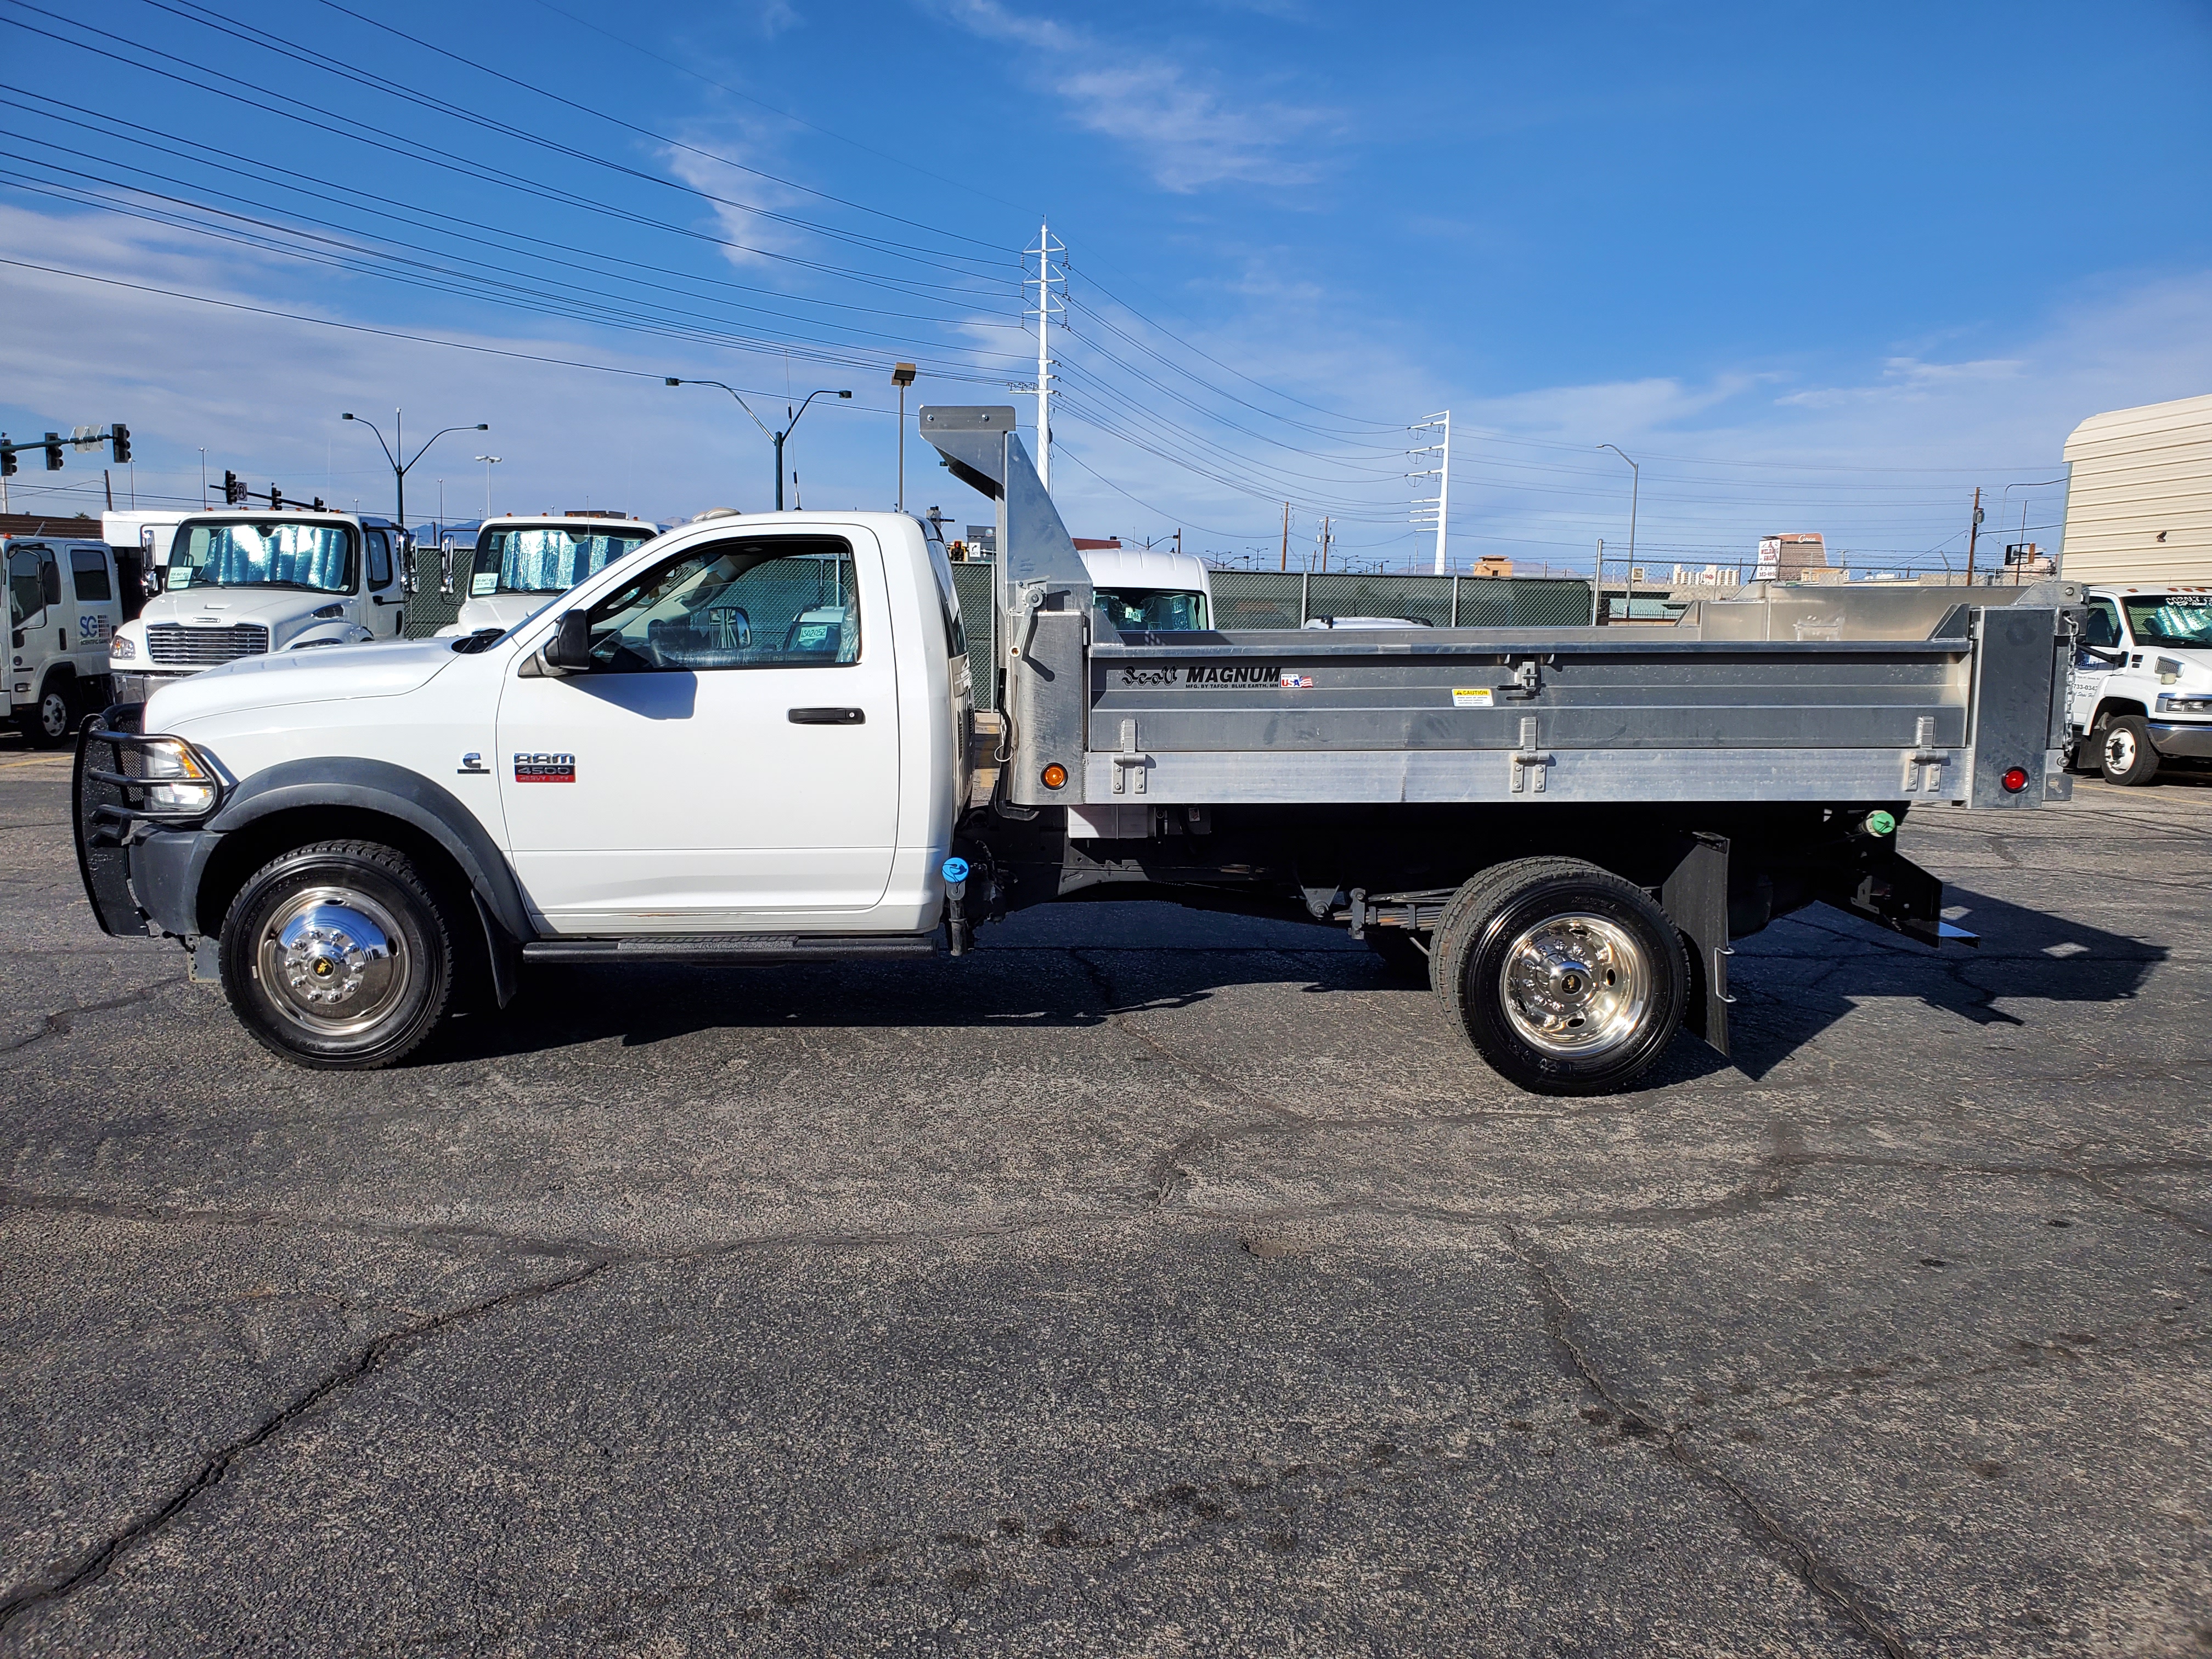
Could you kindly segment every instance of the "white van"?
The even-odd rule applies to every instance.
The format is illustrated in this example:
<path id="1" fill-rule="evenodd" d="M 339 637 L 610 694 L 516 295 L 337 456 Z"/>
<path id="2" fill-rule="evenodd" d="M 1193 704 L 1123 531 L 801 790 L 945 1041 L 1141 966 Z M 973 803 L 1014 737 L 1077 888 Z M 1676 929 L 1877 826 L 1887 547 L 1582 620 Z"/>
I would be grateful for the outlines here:
<path id="1" fill-rule="evenodd" d="M 1161 549 L 1083 549 L 1079 554 L 1094 585 L 1094 607 L 1104 623 L 1119 633 L 1207 631 L 1214 626 L 1209 574 L 1202 560 Z"/>
<path id="2" fill-rule="evenodd" d="M 435 631 L 439 637 L 460 636 L 487 630 L 506 631 L 558 594 L 664 532 L 661 526 L 647 521 L 579 513 L 549 516 L 501 516 L 484 520 L 477 532 L 472 551 L 457 543 L 444 548 L 443 592 L 461 600 L 456 622 Z"/>

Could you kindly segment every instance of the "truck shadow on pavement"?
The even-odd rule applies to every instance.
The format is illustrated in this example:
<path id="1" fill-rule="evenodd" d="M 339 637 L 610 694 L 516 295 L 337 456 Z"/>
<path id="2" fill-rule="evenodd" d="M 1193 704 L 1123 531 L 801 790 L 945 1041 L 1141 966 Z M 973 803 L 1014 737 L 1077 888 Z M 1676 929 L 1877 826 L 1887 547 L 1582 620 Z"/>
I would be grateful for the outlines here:
<path id="1" fill-rule="evenodd" d="M 465 1063 L 617 1039 L 624 1048 L 645 1048 L 701 1032 L 930 1027 L 989 1030 L 1095 1028 L 1120 1015 L 1189 1008 L 1241 987 L 1269 987 L 1304 997 L 1355 994 L 1407 1000 L 1377 1041 L 1402 1042 L 1404 1012 L 1433 1027 L 1438 1043 L 1458 1043 L 1424 984 L 1393 975 L 1379 958 L 1336 935 L 1302 929 L 1247 942 L 1183 943 L 1170 922 L 1154 940 L 1144 927 L 1109 941 L 985 944 L 964 961 L 910 964 L 818 963 L 761 969 L 543 967 L 526 971 L 522 996 L 505 1012 L 460 1019 L 423 1059 L 429 1063 Z M 1865 1002 L 1906 998 L 1983 1027 L 2021 1025 L 2033 1017 L 2002 1006 L 2016 1002 L 2108 1003 L 2133 999 L 2167 949 L 1961 889 L 1952 890 L 1951 918 L 1982 937 L 1982 947 L 1935 950 L 1816 904 L 1740 943 L 1731 968 L 1733 1057 L 1725 1060 L 1693 1038 L 1683 1036 L 1637 1091 L 1690 1082 L 1735 1068 L 1756 1081 Z"/>
<path id="2" fill-rule="evenodd" d="M 2022 1002 L 2100 1004 L 2131 1000 L 2170 952 L 2166 946 L 2124 936 L 1959 887 L 1947 889 L 1946 918 L 1980 936 L 1979 948 L 1950 945 L 1936 951 L 1823 904 L 1809 906 L 1738 945 L 1731 969 L 1733 1065 L 1756 1080 L 1864 1002 L 1905 997 L 1981 1027 L 2027 1025 L 2033 1015 L 1999 1005 Z"/>

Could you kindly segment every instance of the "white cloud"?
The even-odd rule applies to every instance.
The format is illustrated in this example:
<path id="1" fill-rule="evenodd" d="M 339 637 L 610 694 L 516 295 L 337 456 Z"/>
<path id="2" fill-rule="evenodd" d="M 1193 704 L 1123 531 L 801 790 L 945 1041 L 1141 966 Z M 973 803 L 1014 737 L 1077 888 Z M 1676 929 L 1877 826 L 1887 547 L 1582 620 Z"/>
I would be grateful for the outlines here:
<path id="1" fill-rule="evenodd" d="M 1292 154 L 1292 147 L 1334 122 L 1332 115 L 1313 107 L 1260 100 L 1245 91 L 1225 91 L 1217 76 L 1192 70 L 1183 61 L 1126 50 L 1082 29 L 1050 19 L 1017 13 L 997 0 L 944 0 L 945 13 L 978 37 L 1020 47 L 1029 55 L 1030 73 L 1064 101 L 1066 113 L 1079 126 L 1125 144 L 1140 157 L 1158 185 L 1182 194 L 1222 184 L 1292 185 L 1311 182 L 1322 170 L 1314 159 Z"/>
<path id="2" fill-rule="evenodd" d="M 665 519 L 721 503 L 758 511 L 770 501 L 773 463 L 761 435 L 722 392 L 664 386 L 665 374 L 712 375 L 743 386 L 781 386 L 781 358 L 672 345 L 662 349 L 524 321 L 508 336 L 438 324 L 392 326 L 485 349 L 482 353 L 361 333 L 0 265 L 0 294 L 12 314 L 41 321 L 0 337 L 0 422 L 15 433 L 120 419 L 132 426 L 142 501 L 160 495 L 197 496 L 199 446 L 215 479 L 232 467 L 264 488 L 389 511 L 392 477 L 369 434 L 337 418 L 352 409 L 390 431 L 392 407 L 404 407 L 410 451 L 440 426 L 489 422 L 490 433 L 460 432 L 441 441 L 409 477 L 410 518 L 429 518 L 442 475 L 449 517 L 474 516 L 483 506 L 484 470 L 471 455 L 500 453 L 495 504 L 503 508 L 610 507 Z M 254 306 L 372 325 L 382 291 L 337 276 L 301 289 L 297 268 L 125 221 L 90 215 L 47 215 L 0 204 L 0 246 L 11 258 Z M 791 447 L 809 504 L 884 507 L 891 501 L 894 422 L 866 390 L 856 403 L 817 408 Z M 94 458 L 72 456 L 57 482 L 75 493 L 48 494 L 48 476 L 27 468 L 10 483 L 18 509 L 100 505 Z M 626 376 L 518 360 L 500 352 L 572 359 L 634 371 Z"/>

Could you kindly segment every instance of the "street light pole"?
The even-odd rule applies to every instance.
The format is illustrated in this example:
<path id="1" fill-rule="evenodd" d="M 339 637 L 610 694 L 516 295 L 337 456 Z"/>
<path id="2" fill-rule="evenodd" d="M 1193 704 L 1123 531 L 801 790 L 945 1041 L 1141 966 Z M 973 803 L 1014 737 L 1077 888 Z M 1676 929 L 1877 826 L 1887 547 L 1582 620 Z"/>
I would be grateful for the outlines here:
<path id="1" fill-rule="evenodd" d="M 1614 445 L 1608 443 L 1597 446 L 1601 449 L 1610 449 L 1632 468 L 1631 534 L 1627 563 L 1628 577 L 1627 592 L 1632 609 L 1634 558 L 1636 538 L 1638 503 L 1640 492 L 1640 465 Z"/>
<path id="2" fill-rule="evenodd" d="M 492 514 L 492 466 L 501 462 L 504 458 L 489 454 L 479 454 L 473 459 L 486 464 L 486 491 L 484 517 L 487 521 Z"/>
<path id="3" fill-rule="evenodd" d="M 342 415 L 343 421 L 357 422 L 373 431 L 395 472 L 396 501 L 396 522 L 402 535 L 405 535 L 404 489 L 405 476 L 439 438 L 455 431 L 469 429 L 489 431 L 489 423 L 450 427 L 433 434 L 411 458 L 403 462 L 398 458 L 404 453 L 399 410 L 395 410 L 395 428 L 393 442 L 387 446 L 380 430 L 371 422 L 348 411 Z"/>
<path id="4" fill-rule="evenodd" d="M 896 510 L 903 513 L 903 468 L 904 403 L 907 387 L 913 384 L 917 376 L 917 368 L 914 363 L 901 362 L 895 365 L 891 375 L 892 384 L 897 388 L 899 395 Z"/>
<path id="5" fill-rule="evenodd" d="M 735 388 L 718 380 L 664 377 L 666 386 L 678 386 L 687 384 L 716 386 L 730 393 L 773 444 L 775 466 L 775 511 L 785 510 L 783 457 L 785 442 L 813 398 L 827 393 L 830 389 L 820 388 L 810 393 L 794 412 L 787 405 L 787 422 L 781 431 L 772 431 L 752 410 Z M 836 391 L 834 395 L 842 399 L 850 399 L 854 394 L 848 389 Z"/>

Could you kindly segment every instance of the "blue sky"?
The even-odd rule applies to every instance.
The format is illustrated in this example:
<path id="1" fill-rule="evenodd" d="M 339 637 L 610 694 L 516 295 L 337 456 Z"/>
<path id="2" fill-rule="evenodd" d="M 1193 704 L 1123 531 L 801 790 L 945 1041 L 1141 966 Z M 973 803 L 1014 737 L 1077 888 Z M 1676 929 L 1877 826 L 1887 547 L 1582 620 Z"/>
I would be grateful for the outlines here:
<path id="1" fill-rule="evenodd" d="M 95 12 L 0 0 L 10 91 L 0 226 L 0 273 L 13 325 L 0 338 L 0 420 L 13 434 L 119 418 L 134 427 L 140 499 L 197 498 L 199 464 L 388 511 L 390 477 L 345 410 L 494 428 L 445 438 L 410 477 L 410 517 L 482 509 L 485 453 L 498 453 L 495 507 L 611 506 L 662 517 L 769 501 L 769 446 L 724 393 L 662 385 L 665 374 L 729 380 L 767 417 L 816 386 L 856 392 L 809 411 L 791 447 L 807 505 L 888 507 L 896 489 L 891 361 L 923 364 L 913 402 L 1009 401 L 1032 371 L 1018 256 L 1048 213 L 1071 270 L 1053 483 L 1072 526 L 1273 561 L 1287 497 L 1297 557 L 1329 514 L 1340 559 L 1425 562 L 1433 538 L 1410 525 L 1411 422 L 1454 410 L 1451 554 L 1587 568 L 1595 538 L 1627 545 L 1629 453 L 1642 464 L 1638 541 L 1646 565 L 1747 559 L 1761 532 L 1820 529 L 1867 566 L 1957 559 L 1976 483 L 2012 530 L 2054 541 L 2065 433 L 2097 410 L 2212 391 L 2212 11 L 2202 5 L 1330 8 L 1280 2 L 1060 9 L 1042 0 L 581 7 L 123 0 Z M 66 474 L 21 473 L 16 507 L 94 501 L 94 473 L 76 456 Z M 983 512 L 909 443 L 908 505 Z"/>

